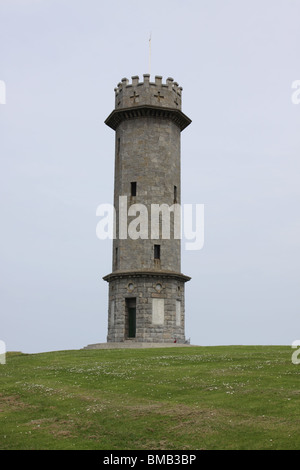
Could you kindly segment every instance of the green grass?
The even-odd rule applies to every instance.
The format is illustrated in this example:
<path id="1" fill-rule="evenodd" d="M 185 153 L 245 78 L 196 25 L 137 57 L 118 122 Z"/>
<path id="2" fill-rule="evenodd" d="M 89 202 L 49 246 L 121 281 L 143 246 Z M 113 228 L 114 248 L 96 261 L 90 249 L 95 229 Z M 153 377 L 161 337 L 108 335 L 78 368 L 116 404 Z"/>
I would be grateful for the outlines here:
<path id="1" fill-rule="evenodd" d="M 146 449 L 155 450 L 240 449 L 300 449 L 300 367 L 291 363 L 292 348 L 283 346 L 225 346 L 221 347 L 203 347 L 152 349 L 95 350 L 65 351 L 37 354 L 8 353 L 6 365 L 0 365 L 0 449 L 86 449 L 127 450 Z"/>

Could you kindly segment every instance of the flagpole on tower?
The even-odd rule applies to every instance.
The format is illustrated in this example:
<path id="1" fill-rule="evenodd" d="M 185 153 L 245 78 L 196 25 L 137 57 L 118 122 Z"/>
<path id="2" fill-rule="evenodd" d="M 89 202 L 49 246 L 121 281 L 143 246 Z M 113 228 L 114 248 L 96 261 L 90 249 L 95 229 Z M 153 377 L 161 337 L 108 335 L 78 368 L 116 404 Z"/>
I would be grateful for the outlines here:
<path id="1" fill-rule="evenodd" d="M 149 73 L 151 76 L 151 33 L 150 31 L 149 42 Z"/>

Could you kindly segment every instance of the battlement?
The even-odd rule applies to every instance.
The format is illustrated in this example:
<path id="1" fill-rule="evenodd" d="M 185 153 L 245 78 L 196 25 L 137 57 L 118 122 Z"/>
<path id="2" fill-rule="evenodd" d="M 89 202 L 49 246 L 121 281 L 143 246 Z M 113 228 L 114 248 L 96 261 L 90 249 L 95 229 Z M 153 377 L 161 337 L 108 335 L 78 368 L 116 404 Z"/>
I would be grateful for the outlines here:
<path id="1" fill-rule="evenodd" d="M 155 76 L 155 82 L 151 82 L 149 74 L 143 74 L 144 81 L 140 82 L 138 76 L 133 76 L 131 84 L 127 78 L 122 79 L 115 89 L 115 109 L 135 107 L 146 105 L 181 110 L 182 89 L 173 78 L 167 78 L 166 83 L 162 83 L 162 76 Z"/>

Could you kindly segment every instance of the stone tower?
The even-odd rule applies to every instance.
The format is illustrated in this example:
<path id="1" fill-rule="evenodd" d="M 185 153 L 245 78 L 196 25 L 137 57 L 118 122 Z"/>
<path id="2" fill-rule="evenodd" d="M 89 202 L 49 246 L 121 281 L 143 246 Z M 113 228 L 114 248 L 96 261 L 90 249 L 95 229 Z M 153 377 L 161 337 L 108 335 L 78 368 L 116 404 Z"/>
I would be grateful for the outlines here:
<path id="1" fill-rule="evenodd" d="M 191 278 L 181 274 L 181 243 L 176 228 L 174 211 L 155 213 L 161 223 L 155 225 L 151 216 L 157 208 L 163 204 L 165 208 L 179 207 L 181 199 L 180 144 L 181 131 L 190 124 L 191 120 L 181 112 L 182 88 L 170 77 L 162 84 L 162 77 L 156 75 L 155 82 L 150 82 L 150 75 L 145 74 L 141 83 L 138 76 L 132 77 L 132 84 L 125 77 L 115 90 L 115 108 L 104 122 L 115 131 L 115 153 L 114 206 L 116 211 L 115 236 L 113 243 L 113 252 L 112 273 L 102 278 L 109 283 L 108 342 L 120 342 L 128 340 L 139 342 L 174 342 L 183 343 L 185 339 L 185 322 L 184 289 L 185 283 Z M 129 235 L 129 227 L 133 219 L 136 227 L 139 215 L 144 215 L 143 223 L 137 229 L 134 236 Z M 163 222 L 167 220 L 170 213 L 169 234 L 163 228 Z M 144 210 L 140 212 L 140 204 Z"/>

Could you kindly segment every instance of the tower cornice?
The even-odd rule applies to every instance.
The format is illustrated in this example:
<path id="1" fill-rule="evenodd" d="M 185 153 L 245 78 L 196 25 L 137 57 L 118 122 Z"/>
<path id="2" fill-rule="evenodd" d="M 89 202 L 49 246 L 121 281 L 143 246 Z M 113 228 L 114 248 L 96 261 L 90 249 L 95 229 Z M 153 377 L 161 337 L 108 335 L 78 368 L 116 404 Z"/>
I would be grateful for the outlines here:
<path id="1" fill-rule="evenodd" d="M 111 113 L 105 121 L 105 124 L 112 128 L 114 130 L 116 130 L 120 123 L 125 120 L 148 117 L 152 117 L 164 119 L 168 119 L 172 121 L 179 127 L 181 131 L 185 129 L 192 121 L 183 112 L 178 109 L 174 109 L 150 105 L 142 105 L 140 106 L 130 107 L 126 108 L 116 109 Z"/>
<path id="2" fill-rule="evenodd" d="M 103 277 L 103 280 L 109 282 L 115 279 L 129 278 L 133 278 L 137 277 L 139 278 L 146 277 L 155 278 L 153 277 L 162 278 L 166 278 L 179 280 L 185 282 L 191 281 L 191 277 L 187 276 L 183 274 L 170 271 L 152 271 L 116 271 Z"/>

